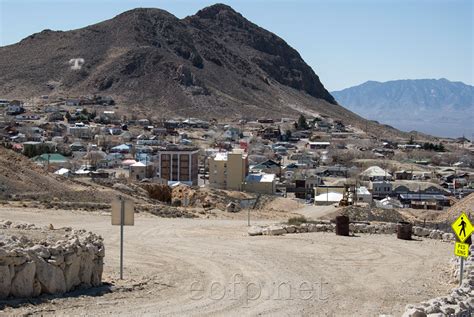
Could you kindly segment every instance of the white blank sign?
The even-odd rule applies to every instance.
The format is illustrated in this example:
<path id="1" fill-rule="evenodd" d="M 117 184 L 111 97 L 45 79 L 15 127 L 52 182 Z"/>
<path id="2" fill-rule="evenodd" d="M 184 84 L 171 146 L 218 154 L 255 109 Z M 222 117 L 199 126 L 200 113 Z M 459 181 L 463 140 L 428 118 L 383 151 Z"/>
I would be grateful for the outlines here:
<path id="1" fill-rule="evenodd" d="M 129 200 L 125 200 L 124 203 L 124 221 L 123 225 L 133 226 L 134 224 L 134 205 L 133 201 Z M 121 225 L 121 200 L 117 199 L 116 199 L 112 201 L 112 225 Z"/>

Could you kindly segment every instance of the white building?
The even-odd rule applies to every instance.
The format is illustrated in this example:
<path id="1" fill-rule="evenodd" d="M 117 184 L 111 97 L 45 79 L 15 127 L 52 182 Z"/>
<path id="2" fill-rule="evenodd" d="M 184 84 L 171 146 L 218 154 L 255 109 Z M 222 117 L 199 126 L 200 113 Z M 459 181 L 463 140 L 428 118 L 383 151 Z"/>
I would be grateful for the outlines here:
<path id="1" fill-rule="evenodd" d="M 357 188 L 356 193 L 357 197 L 357 201 L 362 202 L 371 203 L 372 201 L 372 195 L 369 191 L 365 186 L 362 186 Z"/>

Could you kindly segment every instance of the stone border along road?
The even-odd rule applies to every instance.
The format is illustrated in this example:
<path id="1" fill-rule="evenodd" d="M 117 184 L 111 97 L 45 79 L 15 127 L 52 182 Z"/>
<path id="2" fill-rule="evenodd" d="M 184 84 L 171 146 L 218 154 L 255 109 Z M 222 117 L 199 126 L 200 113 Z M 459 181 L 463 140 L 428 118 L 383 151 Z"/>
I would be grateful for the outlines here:
<path id="1" fill-rule="evenodd" d="M 461 316 L 469 317 L 474 315 L 474 258 L 472 254 L 474 251 L 474 245 L 470 245 L 470 256 L 465 260 L 464 267 L 464 277 L 462 285 L 452 290 L 450 295 L 436 298 L 426 301 L 416 305 L 407 305 L 403 317 L 424 317 Z M 254 226 L 248 229 L 249 236 L 264 235 L 277 235 L 312 232 L 335 232 L 335 225 L 329 221 L 317 221 L 314 223 L 305 223 L 298 225 L 275 224 L 268 226 Z M 372 224 L 358 223 L 350 223 L 350 231 L 354 233 L 385 234 L 395 234 L 397 231 L 397 223 Z M 455 234 L 416 226 L 412 228 L 414 236 L 451 242 L 455 242 Z M 454 279 L 459 283 L 460 260 L 458 256 L 454 258 L 453 275 Z"/>
<path id="2" fill-rule="evenodd" d="M 455 285 L 448 282 L 451 277 L 447 264 L 452 257 L 452 245 L 439 240 L 403 241 L 392 235 L 377 235 L 361 234 L 356 237 L 340 237 L 331 232 L 317 232 L 309 234 L 248 237 L 246 220 L 166 219 L 142 213 L 136 215 L 135 226 L 125 228 L 124 282 L 118 281 L 120 229 L 110 224 L 110 213 L 0 207 L 0 217 L 19 222 L 29 222 L 41 226 L 52 224 L 56 227 L 67 226 L 82 228 L 103 236 L 107 254 L 105 258 L 103 280 L 117 287 L 118 291 L 108 292 L 99 296 L 84 295 L 37 301 L 35 305 L 27 303 L 20 306 L 5 306 L 0 314 L 13 315 L 29 314 L 44 315 L 107 315 L 242 315 L 365 316 L 378 316 L 382 314 L 403 315 L 407 303 L 415 303 L 447 293 Z M 289 299 L 283 288 L 282 296 L 278 298 L 275 285 L 284 282 L 293 290 Z M 298 292 L 303 282 L 314 284 L 314 292 Z M 203 290 L 196 293 L 191 292 L 191 284 L 198 282 L 197 288 Z M 261 296 L 256 296 L 256 287 L 261 287 Z M 226 286 L 224 294 L 219 286 Z M 309 285 L 303 283 L 303 287 L 306 291 Z M 211 283 L 216 286 L 212 294 Z M 238 284 L 232 282 L 237 277 Z M 319 285 L 324 285 L 321 293 Z M 265 224 L 261 221 L 254 224 Z"/>

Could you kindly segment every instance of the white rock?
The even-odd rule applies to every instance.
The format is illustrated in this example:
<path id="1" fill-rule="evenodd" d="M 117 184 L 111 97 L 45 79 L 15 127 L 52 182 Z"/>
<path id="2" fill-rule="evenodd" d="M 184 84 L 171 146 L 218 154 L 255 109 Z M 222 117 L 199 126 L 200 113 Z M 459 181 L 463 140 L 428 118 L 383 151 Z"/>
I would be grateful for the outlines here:
<path id="1" fill-rule="evenodd" d="M 402 316 L 403 317 L 426 317 L 427 315 L 426 313 L 422 311 L 415 308 L 410 308 L 409 310 L 408 308 Z"/>
<path id="2" fill-rule="evenodd" d="M 263 228 L 258 226 L 253 226 L 248 229 L 248 233 L 251 237 L 252 236 L 262 235 Z"/>
<path id="3" fill-rule="evenodd" d="M 42 291 L 50 294 L 63 293 L 66 291 L 66 285 L 64 275 L 62 269 L 54 265 L 50 264 L 40 257 L 35 259 L 37 273 L 36 274 L 37 278 L 41 284 L 42 288 Z"/>
<path id="4" fill-rule="evenodd" d="M 10 293 L 11 285 L 11 280 L 12 276 L 10 274 L 10 270 L 8 266 L 4 265 L 0 267 L 0 299 L 2 299 L 7 298 Z"/>
<path id="5" fill-rule="evenodd" d="M 11 284 L 11 289 L 10 293 L 15 297 L 29 297 L 33 295 L 33 288 L 34 280 L 36 269 L 35 262 L 27 262 L 18 267 L 14 277 Z"/>
<path id="6" fill-rule="evenodd" d="M 264 229 L 263 229 L 262 233 L 268 235 L 282 235 L 286 233 L 286 231 L 282 226 L 272 225 L 274 226 L 270 226 Z"/>

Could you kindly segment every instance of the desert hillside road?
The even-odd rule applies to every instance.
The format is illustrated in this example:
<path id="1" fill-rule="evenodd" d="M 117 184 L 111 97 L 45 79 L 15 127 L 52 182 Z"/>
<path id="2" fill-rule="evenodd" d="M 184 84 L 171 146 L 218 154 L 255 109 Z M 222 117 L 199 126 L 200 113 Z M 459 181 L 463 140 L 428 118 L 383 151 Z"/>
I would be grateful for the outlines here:
<path id="1" fill-rule="evenodd" d="M 0 219 L 33 223 L 40 225 L 68 226 L 90 230 L 104 236 L 106 248 L 104 280 L 119 286 L 115 291 L 99 296 L 86 295 L 45 301 L 38 305 L 26 304 L 16 308 L 6 307 L 3 313 L 11 314 L 112 315 L 245 315 L 368 316 L 383 314 L 401 315 L 406 304 L 425 300 L 448 293 L 450 288 L 448 270 L 452 249 L 452 244 L 426 239 L 415 241 L 397 240 L 395 235 L 360 235 L 356 237 L 339 237 L 332 233 L 309 233 L 280 236 L 248 236 L 246 221 L 233 220 L 185 219 L 165 219 L 145 214 L 137 214 L 134 227 L 125 227 L 125 282 L 117 281 L 119 257 L 119 227 L 110 225 L 110 214 L 60 210 L 21 209 L 0 206 Z"/>

